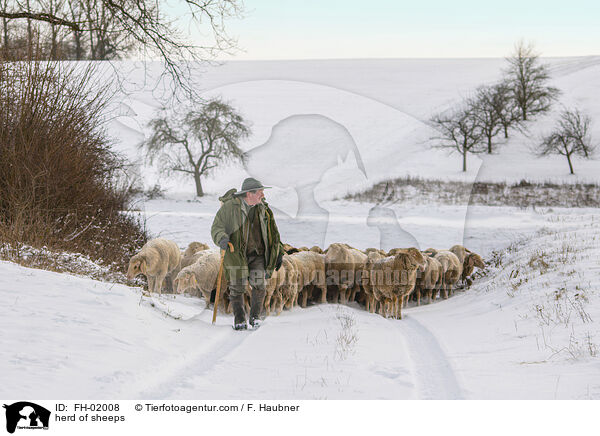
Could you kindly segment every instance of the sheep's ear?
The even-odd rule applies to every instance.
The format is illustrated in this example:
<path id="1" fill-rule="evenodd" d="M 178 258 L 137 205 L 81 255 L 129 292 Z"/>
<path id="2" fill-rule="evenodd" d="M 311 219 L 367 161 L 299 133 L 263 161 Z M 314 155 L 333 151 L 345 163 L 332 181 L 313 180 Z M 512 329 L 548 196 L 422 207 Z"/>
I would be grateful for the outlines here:
<path id="1" fill-rule="evenodd" d="M 474 266 L 476 261 L 473 255 L 471 254 L 469 254 L 466 259 L 467 263 L 467 266 L 473 267 Z"/>
<path id="2" fill-rule="evenodd" d="M 140 262 L 139 267 L 142 274 L 147 275 L 147 265 L 145 260 L 143 258 Z"/>
<path id="3" fill-rule="evenodd" d="M 192 286 L 197 287 L 198 282 L 197 281 L 196 276 L 192 274 L 191 276 L 191 280 L 190 280 L 192 284 Z"/>

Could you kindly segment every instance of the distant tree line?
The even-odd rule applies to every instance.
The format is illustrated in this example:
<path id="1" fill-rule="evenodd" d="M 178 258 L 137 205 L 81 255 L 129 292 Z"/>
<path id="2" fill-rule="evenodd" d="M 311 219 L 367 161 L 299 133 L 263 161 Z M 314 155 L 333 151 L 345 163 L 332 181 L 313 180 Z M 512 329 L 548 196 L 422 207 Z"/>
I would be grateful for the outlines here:
<path id="1" fill-rule="evenodd" d="M 534 51 L 533 46 L 520 41 L 515 47 L 515 52 L 506 59 L 508 65 L 501 80 L 497 83 L 478 87 L 473 96 L 464 100 L 457 106 L 445 112 L 433 116 L 430 121 L 439 133 L 437 147 L 456 149 L 462 157 L 462 170 L 467 171 L 467 157 L 469 153 L 493 153 L 497 144 L 496 137 L 501 134 L 506 140 L 512 130 L 521 130 L 525 128 L 525 123 L 542 114 L 549 112 L 560 93 L 558 89 L 548 85 L 550 77 L 547 65 L 540 63 L 539 55 Z M 537 147 L 538 155 L 561 154 L 567 156 L 571 173 L 574 173 L 570 156 L 579 155 L 589 158 L 594 150 L 589 133 L 589 127 L 591 120 L 577 109 L 565 109 L 553 133 L 545 136 Z"/>

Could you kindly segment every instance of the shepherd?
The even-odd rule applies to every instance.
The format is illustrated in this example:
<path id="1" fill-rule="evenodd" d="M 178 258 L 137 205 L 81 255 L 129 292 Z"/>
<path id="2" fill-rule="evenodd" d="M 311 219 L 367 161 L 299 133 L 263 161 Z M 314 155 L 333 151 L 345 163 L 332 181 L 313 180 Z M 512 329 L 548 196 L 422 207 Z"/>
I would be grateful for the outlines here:
<path id="1" fill-rule="evenodd" d="M 212 240 L 225 252 L 223 266 L 229 284 L 230 298 L 234 316 L 234 330 L 244 330 L 248 328 L 243 298 L 248 282 L 252 288 L 249 321 L 251 328 L 257 328 L 263 319 L 266 282 L 273 272 L 281 267 L 284 252 L 279 233 L 272 211 L 265 200 L 264 189 L 270 188 L 253 178 L 247 178 L 243 181 L 240 192 L 233 188 L 219 198 L 221 206 L 214 219 L 211 230 Z M 229 248 L 229 243 L 233 245 L 233 252 Z"/>

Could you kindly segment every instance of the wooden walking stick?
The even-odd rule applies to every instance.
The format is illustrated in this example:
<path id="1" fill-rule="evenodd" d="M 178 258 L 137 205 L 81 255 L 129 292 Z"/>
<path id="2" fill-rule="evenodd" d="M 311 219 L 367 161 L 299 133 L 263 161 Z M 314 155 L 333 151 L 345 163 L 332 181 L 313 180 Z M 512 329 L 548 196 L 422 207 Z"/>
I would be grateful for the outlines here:
<path id="1" fill-rule="evenodd" d="M 222 277 L 224 260 L 225 250 L 221 250 L 220 266 L 218 274 L 216 291 L 215 298 L 213 314 L 212 323 L 213 325 L 216 321 L 221 285 L 221 281 Z M 231 252 L 234 252 L 234 247 L 230 241 L 228 244 Z"/>

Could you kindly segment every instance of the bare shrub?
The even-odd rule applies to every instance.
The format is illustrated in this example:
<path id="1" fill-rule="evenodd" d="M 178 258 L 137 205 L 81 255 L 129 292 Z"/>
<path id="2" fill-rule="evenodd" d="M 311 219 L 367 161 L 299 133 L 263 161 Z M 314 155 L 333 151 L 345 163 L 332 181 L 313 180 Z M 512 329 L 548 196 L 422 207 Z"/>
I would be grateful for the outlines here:
<path id="1" fill-rule="evenodd" d="M 81 253 L 109 265 L 114 263 L 123 271 L 128 259 L 147 239 L 143 224 L 122 213 L 128 199 L 127 193 L 117 188 L 116 176 L 123 164 L 120 158 L 112 152 L 104 131 L 102 112 L 109 98 L 108 89 L 95 83 L 93 66 L 84 67 L 55 62 L 31 62 L 9 63 L 0 60 L 0 197 L 0 240 L 13 246 L 23 243 L 34 246 Z"/>

